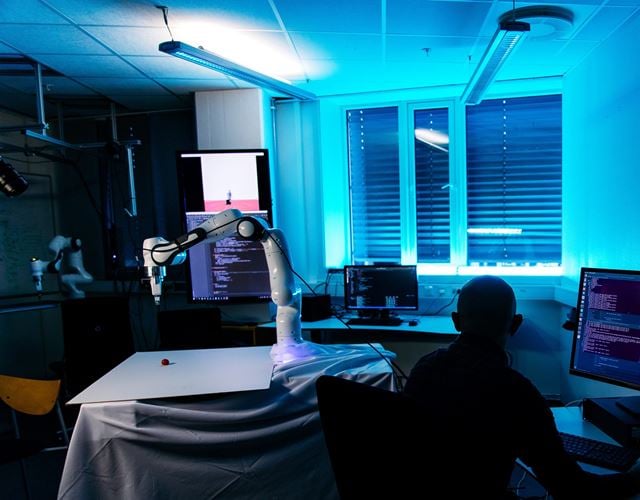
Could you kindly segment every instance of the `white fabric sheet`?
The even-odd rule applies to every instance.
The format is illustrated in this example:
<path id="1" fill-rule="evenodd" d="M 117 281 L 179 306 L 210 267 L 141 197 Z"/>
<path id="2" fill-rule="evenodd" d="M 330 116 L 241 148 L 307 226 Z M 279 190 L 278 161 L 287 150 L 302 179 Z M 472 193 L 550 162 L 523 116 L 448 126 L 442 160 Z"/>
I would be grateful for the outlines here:
<path id="1" fill-rule="evenodd" d="M 188 399 L 132 401 L 83 404 L 72 437 L 58 494 L 58 499 L 119 499 L 285 499 L 324 500 L 338 498 L 321 428 L 317 408 L 315 381 L 322 374 L 336 375 L 392 390 L 396 388 L 390 367 L 369 345 L 322 345 L 316 357 L 275 367 L 269 390 L 225 394 Z M 389 359 L 395 358 L 395 354 L 375 345 Z"/>

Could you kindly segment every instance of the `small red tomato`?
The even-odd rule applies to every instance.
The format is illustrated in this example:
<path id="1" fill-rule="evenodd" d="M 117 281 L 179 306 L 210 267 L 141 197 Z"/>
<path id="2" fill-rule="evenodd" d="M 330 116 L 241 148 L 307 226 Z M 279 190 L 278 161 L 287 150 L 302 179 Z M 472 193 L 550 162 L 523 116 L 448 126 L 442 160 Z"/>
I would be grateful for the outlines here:
<path id="1" fill-rule="evenodd" d="M 161 364 L 164 366 L 171 364 L 170 363 L 168 359 L 167 358 L 163 358 L 161 361 Z"/>

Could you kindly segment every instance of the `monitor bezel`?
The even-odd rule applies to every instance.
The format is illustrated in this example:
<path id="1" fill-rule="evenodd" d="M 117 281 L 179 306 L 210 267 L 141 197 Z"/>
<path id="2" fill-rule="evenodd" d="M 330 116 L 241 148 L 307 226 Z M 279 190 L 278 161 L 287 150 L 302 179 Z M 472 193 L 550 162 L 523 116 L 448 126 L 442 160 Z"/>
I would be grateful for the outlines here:
<path id="1" fill-rule="evenodd" d="M 572 341 L 571 354 L 569 362 L 569 374 L 614 385 L 633 389 L 640 390 L 640 384 L 636 384 L 627 381 L 596 374 L 582 370 L 574 368 L 574 364 L 578 340 L 578 336 L 581 313 L 581 299 L 584 288 L 585 280 L 585 274 L 593 272 L 640 276 L 640 270 L 590 267 L 581 267 L 578 292 L 576 307 L 576 315 Z"/>
<path id="2" fill-rule="evenodd" d="M 417 271 L 417 265 L 389 264 L 355 264 L 353 265 L 345 265 L 343 268 L 343 283 L 344 307 L 346 311 L 360 312 L 363 313 L 372 312 L 370 313 L 389 311 L 387 312 L 398 311 L 415 311 L 419 309 L 419 283 Z M 415 306 L 409 307 L 362 307 L 350 306 L 348 302 L 348 296 L 347 277 L 349 269 L 380 269 L 383 268 L 406 269 L 413 269 L 415 278 L 414 283 L 415 288 L 414 292 L 416 297 Z"/>
<path id="3" fill-rule="evenodd" d="M 193 149 L 176 151 L 176 168 L 178 180 L 178 190 L 180 198 L 180 214 L 183 232 L 187 233 L 187 212 L 206 212 L 203 198 L 200 205 L 197 200 L 188 198 L 186 188 L 187 177 L 188 173 L 185 168 L 183 155 L 195 155 L 241 153 L 262 153 L 265 161 L 257 161 L 257 169 L 259 200 L 259 210 L 267 212 L 267 223 L 272 226 L 272 219 L 273 215 L 270 172 L 270 159 L 269 150 L 265 148 L 248 148 L 246 149 Z M 263 295 L 229 296 L 218 299 L 204 299 L 194 297 L 191 267 L 189 252 L 187 252 L 187 258 L 183 265 L 185 266 L 185 281 L 187 296 L 187 302 L 192 304 L 213 305 L 262 303 L 271 302 L 271 294 L 270 290 Z"/>

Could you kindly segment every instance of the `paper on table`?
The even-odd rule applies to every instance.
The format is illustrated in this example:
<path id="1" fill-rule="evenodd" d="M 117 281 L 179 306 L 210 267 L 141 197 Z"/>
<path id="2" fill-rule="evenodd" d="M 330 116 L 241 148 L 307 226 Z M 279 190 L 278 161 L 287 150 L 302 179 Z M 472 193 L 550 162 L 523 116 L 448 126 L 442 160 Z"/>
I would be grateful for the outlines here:
<path id="1" fill-rule="evenodd" d="M 128 358 L 73 398 L 66 404 L 148 399 L 269 389 L 273 367 L 273 362 L 270 356 L 271 346 L 251 347 L 145 352 L 137 352 Z M 170 363 L 163 366 L 162 359 L 167 359 Z"/>

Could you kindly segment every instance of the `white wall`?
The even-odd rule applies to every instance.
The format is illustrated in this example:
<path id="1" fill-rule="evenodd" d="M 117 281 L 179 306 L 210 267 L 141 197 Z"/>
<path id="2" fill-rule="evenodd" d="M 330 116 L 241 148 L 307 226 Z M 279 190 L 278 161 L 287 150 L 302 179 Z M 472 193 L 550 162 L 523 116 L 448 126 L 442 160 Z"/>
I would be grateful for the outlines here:
<path id="1" fill-rule="evenodd" d="M 616 35 L 601 45 L 578 67 L 565 76 L 563 99 L 563 166 L 563 251 L 566 276 L 576 279 L 582 266 L 640 269 L 640 206 L 638 193 L 640 184 L 639 154 L 640 148 L 640 66 L 635 63 L 640 36 L 640 17 L 636 16 Z M 565 391 L 580 396 L 611 396 L 630 393 L 628 390 L 569 375 Z"/>

